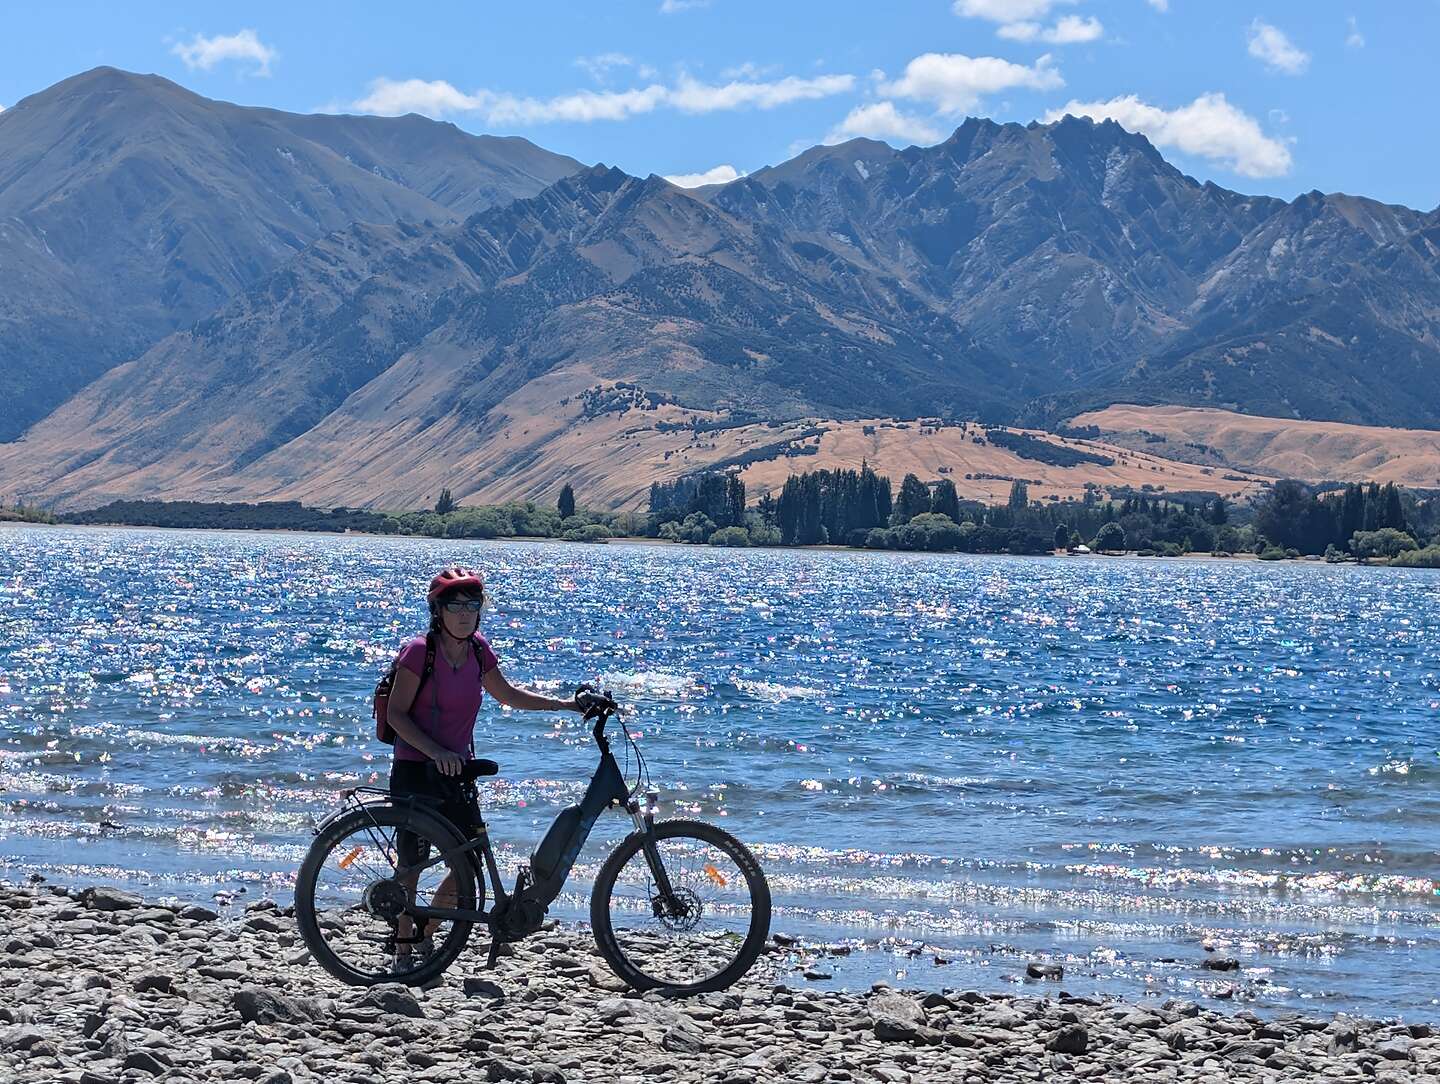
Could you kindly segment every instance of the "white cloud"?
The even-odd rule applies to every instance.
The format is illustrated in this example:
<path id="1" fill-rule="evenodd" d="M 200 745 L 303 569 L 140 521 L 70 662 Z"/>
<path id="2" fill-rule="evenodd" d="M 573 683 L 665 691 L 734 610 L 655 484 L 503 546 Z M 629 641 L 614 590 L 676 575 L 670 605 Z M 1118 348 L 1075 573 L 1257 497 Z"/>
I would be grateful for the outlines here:
<path id="1" fill-rule="evenodd" d="M 615 69 L 635 67 L 635 61 L 627 55 L 617 52 L 609 52 L 597 55 L 577 57 L 574 62 L 575 65 L 585 71 L 597 82 L 604 82 Z"/>
<path id="2" fill-rule="evenodd" d="M 627 90 L 584 90 L 548 98 L 529 97 L 480 89 L 469 95 L 445 81 L 375 79 L 366 96 L 352 104 L 355 109 L 369 113 L 394 116 L 412 111 L 434 117 L 464 113 L 478 114 L 493 125 L 530 125 L 554 122 L 615 121 L 667 107 L 694 114 L 746 108 L 770 109 L 796 101 L 822 98 L 851 90 L 855 81 L 852 75 L 831 75 L 808 79 L 793 77 L 767 82 L 735 81 L 722 84 L 705 84 L 686 76 L 671 87 L 659 83 Z"/>
<path id="3" fill-rule="evenodd" d="M 855 79 L 851 74 L 820 76 L 808 79 L 790 76 L 772 82 L 734 81 L 719 85 L 705 84 L 685 77 L 669 93 L 670 103 L 684 112 L 701 113 L 753 106 L 766 109 L 796 101 L 817 99 L 853 90 Z"/>
<path id="4" fill-rule="evenodd" d="M 1058 45 L 1082 43 L 1097 40 L 1103 36 L 1103 25 L 1097 18 L 1065 15 L 1054 26 L 1047 28 L 1036 22 L 1016 22 L 1000 26 L 997 31 L 998 37 L 1020 41 L 1031 41 L 1035 40 Z"/>
<path id="5" fill-rule="evenodd" d="M 391 116 L 413 112 L 434 117 L 482 109 L 482 99 L 462 93 L 449 83 L 441 80 L 427 81 L 417 79 L 395 80 L 380 78 L 371 82 L 369 95 L 353 103 L 353 107 L 363 112 Z"/>
<path id="6" fill-rule="evenodd" d="M 881 84 L 881 92 L 888 95 L 926 101 L 933 104 L 943 113 L 950 115 L 960 114 L 974 107 L 983 96 L 1003 90 L 1019 87 L 1049 89 L 1063 86 L 1064 82 L 1048 54 L 1040 57 L 1033 66 L 1017 64 L 995 57 L 971 57 L 960 54 L 944 54 L 928 53 L 911 60 L 902 76 L 893 82 Z"/>
<path id="7" fill-rule="evenodd" d="M 1272 70 L 1291 75 L 1300 75 L 1309 64 L 1310 56 L 1292 43 L 1281 30 L 1256 18 L 1252 23 L 1248 33 L 1248 50 L 1250 55 L 1259 59 Z"/>
<path id="8" fill-rule="evenodd" d="M 683 188 L 694 188 L 714 184 L 725 184 L 745 176 L 744 172 L 737 171 L 732 165 L 722 164 L 700 173 L 673 175 L 666 175 L 664 179 L 677 186 Z"/>
<path id="9" fill-rule="evenodd" d="M 1354 48 L 1363 48 L 1367 41 L 1359 30 L 1356 17 L 1352 15 L 1347 18 L 1349 30 L 1345 43 L 1347 47 Z"/>
<path id="10" fill-rule="evenodd" d="M 663 14 L 675 14 L 688 10 L 708 6 L 711 0 L 662 0 L 659 10 Z"/>
<path id="11" fill-rule="evenodd" d="M 1169 8 L 1169 0 L 1146 0 L 1150 5 L 1158 11 L 1162 13 L 1168 12 Z"/>
<path id="12" fill-rule="evenodd" d="M 1042 22 L 1054 8 L 1070 4 L 1076 0 L 953 0 L 952 9 L 957 16 L 983 19 L 1000 24 L 996 31 L 998 37 L 1016 41 L 1041 41 L 1053 44 L 1073 44 L 1098 40 L 1103 34 L 1103 27 L 1099 19 L 1070 14 L 1063 16 L 1053 25 L 1047 28 Z M 1163 5 L 1169 0 L 1158 0 Z"/>
<path id="13" fill-rule="evenodd" d="M 234 34 L 208 37 L 197 33 L 190 42 L 175 43 L 170 52 L 179 56 L 188 69 L 209 71 L 224 60 L 251 61 L 256 65 L 254 75 L 269 76 L 271 62 L 279 56 L 273 48 L 262 43 L 253 29 L 243 29 Z"/>
<path id="14" fill-rule="evenodd" d="M 1100 120 L 1113 119 L 1127 129 L 1144 134 L 1158 146 L 1173 148 L 1223 165 L 1246 177 L 1272 177 L 1287 174 L 1293 164 L 1289 150 L 1282 141 L 1266 136 L 1254 119 L 1228 102 L 1222 93 L 1210 93 L 1172 111 L 1146 103 L 1133 95 L 1114 98 L 1106 102 L 1072 102 L 1047 114 L 1046 121 L 1050 123 L 1068 114 Z"/>
<path id="15" fill-rule="evenodd" d="M 900 112 L 892 102 L 885 101 L 856 107 L 824 138 L 827 145 L 858 137 L 889 141 L 899 141 L 906 144 L 929 145 L 939 142 L 946 134 L 923 119 Z"/>
<path id="16" fill-rule="evenodd" d="M 779 65 L 761 65 L 748 61 L 725 69 L 720 72 L 721 77 L 725 79 L 760 79 L 773 74 L 779 70 Z"/>
<path id="17" fill-rule="evenodd" d="M 1040 19 L 1048 15 L 1051 9 L 1061 3 L 1072 2 L 1072 0 L 954 0 L 952 7 L 957 16 L 978 18 L 1004 24 Z"/>

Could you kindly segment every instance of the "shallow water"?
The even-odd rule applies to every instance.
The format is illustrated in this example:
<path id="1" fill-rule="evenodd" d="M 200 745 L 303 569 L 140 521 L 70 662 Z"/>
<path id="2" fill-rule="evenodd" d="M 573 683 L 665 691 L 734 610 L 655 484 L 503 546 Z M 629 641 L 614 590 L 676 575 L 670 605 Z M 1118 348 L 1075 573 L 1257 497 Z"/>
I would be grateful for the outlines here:
<path id="1" fill-rule="evenodd" d="M 718 820 L 758 850 L 777 894 L 776 928 L 865 949 L 822 964 L 837 986 L 897 975 L 916 985 L 1013 989 L 1030 957 L 1064 961 L 1068 991 L 1199 997 L 1230 987 L 1251 1006 L 1436 1018 L 1440 947 L 1440 792 L 1440 575 L 1426 571 L 1220 562 L 759 551 L 218 533 L 4 527 L 0 544 L 0 874 L 38 869 L 62 880 L 130 881 L 179 897 L 284 895 L 317 819 L 347 786 L 384 781 L 388 751 L 369 736 L 368 692 L 400 642 L 423 624 L 422 585 L 437 565 L 464 562 L 487 570 L 497 600 L 484 625 L 511 681 L 556 693 L 597 678 L 635 708 L 629 720 L 663 795 L 663 812 Z M 487 702 L 477 729 L 477 752 L 500 760 L 504 775 L 485 789 L 486 814 L 511 866 L 531 850 L 558 809 L 580 795 L 596 758 L 578 717 L 509 712 Z M 624 820 L 602 820 L 577 869 L 575 907 Z M 1205 941 L 1246 965 L 1239 977 L 1198 970 Z"/>

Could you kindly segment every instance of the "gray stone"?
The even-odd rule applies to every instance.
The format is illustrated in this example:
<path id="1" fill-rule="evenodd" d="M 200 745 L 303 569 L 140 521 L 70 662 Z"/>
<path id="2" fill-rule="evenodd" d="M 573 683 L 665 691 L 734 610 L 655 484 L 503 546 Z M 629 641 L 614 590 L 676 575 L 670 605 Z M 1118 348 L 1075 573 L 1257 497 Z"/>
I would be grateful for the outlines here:
<path id="1" fill-rule="evenodd" d="M 1208 970 L 1226 972 L 1239 970 L 1240 965 L 1237 959 L 1227 957 L 1207 957 L 1201 961 L 1201 967 Z"/>
<path id="2" fill-rule="evenodd" d="M 1063 1027 L 1054 1033 L 1046 1044 L 1048 1050 L 1058 1053 L 1072 1055 L 1082 1055 L 1086 1053 L 1089 1037 L 1087 1029 L 1083 1025 L 1071 1024 Z"/>
<path id="3" fill-rule="evenodd" d="M 98 886 L 85 890 L 81 895 L 81 902 L 95 909 L 109 912 L 141 908 L 145 901 L 139 895 L 110 886 Z"/>
<path id="4" fill-rule="evenodd" d="M 170 1066 L 154 1053 L 147 1050 L 135 1050 L 127 1054 L 123 1062 L 123 1068 L 127 1070 L 136 1070 L 158 1076 L 164 1074 Z"/>
<path id="5" fill-rule="evenodd" d="M 133 988 L 137 993 L 141 993 L 153 991 L 170 994 L 173 990 L 173 977 L 167 974 L 159 973 L 145 974 L 134 981 Z"/>
<path id="6" fill-rule="evenodd" d="M 383 983 L 370 987 L 360 999 L 358 1004 L 362 1007 L 372 1007 L 389 1014 L 415 1018 L 425 1018 L 425 1011 L 407 987 L 398 983 Z"/>
<path id="7" fill-rule="evenodd" d="M 29 1050 L 34 1045 L 45 1040 L 47 1036 L 37 1028 L 23 1024 L 19 1024 L 0 1030 L 0 1050 L 21 1051 Z"/>
<path id="8" fill-rule="evenodd" d="M 494 1000 L 505 998 L 505 992 L 498 984 L 491 980 L 479 977 L 464 977 L 462 984 L 463 993 L 468 997 L 482 997 Z"/>
<path id="9" fill-rule="evenodd" d="M 243 1020 L 262 1024 L 306 1022 L 317 1016 L 316 1006 L 312 1003 L 254 986 L 245 986 L 233 995 L 233 1004 Z"/>
<path id="10" fill-rule="evenodd" d="M 1027 964 L 1026 971 L 1027 977 L 1034 979 L 1057 980 L 1062 979 L 1064 975 L 1063 965 L 1039 961 L 1031 961 Z"/>

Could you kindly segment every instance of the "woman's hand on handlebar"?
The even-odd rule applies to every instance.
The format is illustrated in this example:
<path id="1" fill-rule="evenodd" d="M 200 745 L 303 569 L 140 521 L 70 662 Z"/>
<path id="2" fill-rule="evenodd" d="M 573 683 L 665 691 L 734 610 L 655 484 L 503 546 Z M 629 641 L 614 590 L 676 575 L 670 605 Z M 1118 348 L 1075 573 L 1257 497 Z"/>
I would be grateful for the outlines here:
<path id="1" fill-rule="evenodd" d="M 587 684 L 583 684 L 577 688 L 573 700 L 576 710 L 588 716 L 593 712 L 610 711 L 618 710 L 613 697 Z"/>
<path id="2" fill-rule="evenodd" d="M 438 772 L 445 776 L 459 776 L 465 768 L 465 758 L 453 751 L 441 748 L 431 754 L 431 759 L 434 763 Z"/>

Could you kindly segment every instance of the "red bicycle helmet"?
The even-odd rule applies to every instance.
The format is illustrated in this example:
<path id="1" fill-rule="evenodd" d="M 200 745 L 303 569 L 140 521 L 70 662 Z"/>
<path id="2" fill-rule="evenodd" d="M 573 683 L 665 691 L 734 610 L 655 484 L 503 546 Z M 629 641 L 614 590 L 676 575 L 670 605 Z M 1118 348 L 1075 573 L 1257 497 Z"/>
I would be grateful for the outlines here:
<path id="1" fill-rule="evenodd" d="M 469 588 L 478 593 L 483 593 L 484 585 L 483 577 L 477 572 L 459 567 L 454 567 L 440 572 L 431 580 L 426 600 L 433 605 L 442 594 L 460 588 Z"/>

